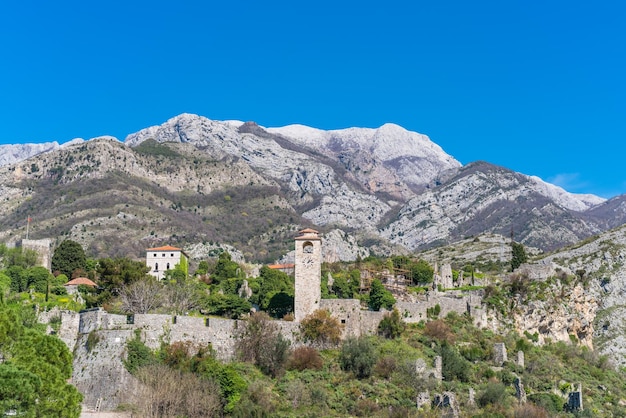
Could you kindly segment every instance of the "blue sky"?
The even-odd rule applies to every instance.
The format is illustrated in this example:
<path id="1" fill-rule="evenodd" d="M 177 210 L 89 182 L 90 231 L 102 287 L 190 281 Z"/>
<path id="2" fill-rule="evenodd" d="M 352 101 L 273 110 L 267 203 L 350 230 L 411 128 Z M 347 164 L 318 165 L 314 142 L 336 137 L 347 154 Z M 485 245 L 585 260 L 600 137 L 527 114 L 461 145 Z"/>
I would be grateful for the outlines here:
<path id="1" fill-rule="evenodd" d="M 463 164 L 483 160 L 547 180 L 576 193 L 593 193 L 607 198 L 626 193 L 626 3 L 617 1 L 411 1 L 218 1 L 21 1 L 4 1 L 0 15 L 0 123 L 0 143 L 43 142 L 111 135 L 123 140 L 126 135 L 184 112 L 195 113 L 215 120 L 236 119 L 272 126 L 300 123 L 323 129 L 379 126 L 389 121 L 426 135 Z"/>

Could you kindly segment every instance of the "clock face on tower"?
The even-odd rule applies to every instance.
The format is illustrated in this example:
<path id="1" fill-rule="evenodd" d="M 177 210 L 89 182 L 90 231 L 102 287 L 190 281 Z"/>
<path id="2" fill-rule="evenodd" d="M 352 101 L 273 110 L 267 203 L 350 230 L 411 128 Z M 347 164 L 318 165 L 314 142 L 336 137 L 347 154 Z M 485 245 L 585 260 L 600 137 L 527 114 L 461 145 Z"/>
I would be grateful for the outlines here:
<path id="1" fill-rule="evenodd" d="M 303 266 L 306 267 L 312 267 L 314 263 L 312 257 L 308 256 L 309 257 L 305 257 L 302 261 Z"/>

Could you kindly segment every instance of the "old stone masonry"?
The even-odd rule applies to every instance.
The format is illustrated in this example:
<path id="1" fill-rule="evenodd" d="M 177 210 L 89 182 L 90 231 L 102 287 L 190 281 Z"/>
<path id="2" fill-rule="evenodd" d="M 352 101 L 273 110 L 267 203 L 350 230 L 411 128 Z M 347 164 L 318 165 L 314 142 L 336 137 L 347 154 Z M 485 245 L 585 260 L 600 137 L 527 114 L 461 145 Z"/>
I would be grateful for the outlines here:
<path id="1" fill-rule="evenodd" d="M 119 404 L 132 402 L 131 396 L 137 383 L 123 365 L 128 341 L 138 335 L 149 348 L 156 349 L 163 343 L 185 342 L 197 347 L 211 345 L 220 359 L 227 361 L 234 355 L 235 333 L 238 327 L 243 326 L 242 321 L 215 317 L 197 317 L 149 314 L 123 315 L 111 314 L 99 308 L 78 313 L 69 311 L 52 311 L 41 314 L 41 321 L 47 322 L 60 317 L 60 326 L 58 335 L 74 353 L 74 370 L 72 382 L 84 396 L 84 404 L 87 409 L 114 410 Z M 284 336 L 296 345 L 300 320 L 318 309 L 326 309 L 344 325 L 343 337 L 374 334 L 385 312 L 374 312 L 363 308 L 357 299 L 321 299 L 321 281 L 322 241 L 317 231 L 304 228 L 295 239 L 295 321 L 276 321 Z M 441 317 L 452 311 L 480 315 L 480 295 L 463 295 L 452 292 L 431 292 L 434 294 L 414 302 L 398 302 L 396 306 L 406 322 L 416 322 L 427 319 L 427 309 L 440 305 Z"/>

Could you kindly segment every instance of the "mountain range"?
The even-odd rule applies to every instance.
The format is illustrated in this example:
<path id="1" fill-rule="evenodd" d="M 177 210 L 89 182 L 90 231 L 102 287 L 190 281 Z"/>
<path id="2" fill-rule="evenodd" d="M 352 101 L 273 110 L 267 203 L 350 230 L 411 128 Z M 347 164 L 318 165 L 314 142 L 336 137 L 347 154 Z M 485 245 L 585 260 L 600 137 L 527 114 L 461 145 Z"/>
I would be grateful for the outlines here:
<path id="1" fill-rule="evenodd" d="M 289 252 L 294 231 L 303 226 L 313 226 L 328 236 L 335 251 L 327 257 L 346 260 L 373 252 L 383 254 L 421 250 L 484 233 L 497 233 L 546 252 L 565 246 L 626 223 L 624 195 L 608 200 L 592 195 L 573 194 L 542 180 L 482 161 L 463 165 L 427 137 L 390 123 L 376 129 L 358 128 L 326 131 L 298 125 L 267 129 L 252 122 L 214 121 L 197 115 L 183 114 L 130 135 L 122 142 L 109 136 L 59 145 L 55 143 L 0 146 L 0 239 L 17 241 L 26 235 L 26 219 L 33 219 L 28 232 L 31 238 L 76 239 L 95 256 L 127 255 L 141 257 L 145 248 L 162 243 L 198 248 L 198 257 L 216 243 L 234 245 L 247 260 L 270 262 Z"/>
<path id="2" fill-rule="evenodd" d="M 510 260 L 510 239 L 523 243 L 536 262 L 545 267 L 548 275 L 563 272 L 588 278 L 589 288 L 559 302 L 540 300 L 518 306 L 520 332 L 545 329 L 548 336 L 571 328 L 617 365 L 626 365 L 625 308 L 623 298 L 626 287 L 626 208 L 625 195 L 606 200 L 597 196 L 573 194 L 533 177 L 479 160 L 464 166 L 426 137 L 389 123 L 377 129 L 353 128 L 328 132 L 298 125 L 267 129 L 252 122 L 214 121 L 197 115 L 184 114 L 128 136 L 123 142 L 109 136 L 65 144 L 15 145 L 0 148 L 0 241 L 17 243 L 24 238 L 50 238 L 57 242 L 69 238 L 80 243 L 90 256 L 144 258 L 146 248 L 169 244 L 184 248 L 194 263 L 227 249 L 237 261 L 262 262 L 288 261 L 296 231 L 309 226 L 323 233 L 325 261 L 354 260 L 359 257 L 419 252 L 421 257 L 433 263 L 456 263 L 458 269 L 467 263 Z"/>

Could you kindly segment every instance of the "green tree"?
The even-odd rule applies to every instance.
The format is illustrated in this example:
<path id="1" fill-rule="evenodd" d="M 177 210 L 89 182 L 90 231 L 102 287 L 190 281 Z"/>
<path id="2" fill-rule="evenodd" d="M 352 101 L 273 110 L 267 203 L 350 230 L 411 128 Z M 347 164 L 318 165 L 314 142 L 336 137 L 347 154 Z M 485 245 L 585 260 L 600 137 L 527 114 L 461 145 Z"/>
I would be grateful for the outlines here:
<path id="1" fill-rule="evenodd" d="M 416 263 L 413 263 L 410 268 L 411 273 L 414 284 L 425 284 L 432 283 L 433 280 L 434 270 L 429 263 L 424 260 L 420 260 Z"/>
<path id="2" fill-rule="evenodd" d="M 6 296 L 10 293 L 11 287 L 11 278 L 2 272 L 0 270 L 0 303 L 4 302 Z"/>
<path id="3" fill-rule="evenodd" d="M 445 341 L 443 341 L 441 346 L 442 368 L 442 372 L 443 378 L 447 381 L 459 380 L 463 382 L 469 382 L 470 367 L 469 363 L 458 351 L 454 346 L 449 344 Z"/>
<path id="4" fill-rule="evenodd" d="M 71 240 L 65 240 L 56 248 L 52 257 L 51 262 L 52 271 L 55 272 L 57 271 L 69 277 L 73 277 L 74 270 L 85 270 L 86 266 L 86 256 L 82 247 L 79 243 Z"/>
<path id="5" fill-rule="evenodd" d="M 371 288 L 369 296 L 369 306 L 373 311 L 378 311 L 382 308 L 388 309 L 392 309 L 396 301 L 392 294 L 385 288 L 380 280 L 376 279 L 372 281 Z"/>
<path id="6" fill-rule="evenodd" d="M 273 294 L 269 301 L 267 308 L 267 312 L 274 318 L 282 318 L 289 313 L 294 312 L 294 296 L 289 294 L 285 292 L 278 292 Z"/>
<path id="7" fill-rule="evenodd" d="M 49 271 L 45 267 L 39 266 L 28 268 L 27 273 L 27 284 L 28 288 L 31 288 L 40 293 L 48 293 L 48 286 L 53 277 Z"/>
<path id="8" fill-rule="evenodd" d="M 10 363 L 20 370 L 36 375 L 41 383 L 36 402 L 35 411 L 36 416 L 79 418 L 81 409 L 82 396 L 75 387 L 67 383 L 72 374 L 72 358 L 70 352 L 62 341 L 53 336 L 46 335 L 34 329 L 26 328 L 17 341 L 12 344 L 11 349 Z"/>
<path id="9" fill-rule="evenodd" d="M 294 295 L 294 287 L 293 278 L 282 271 L 271 269 L 264 265 L 260 270 L 257 281 L 259 284 L 259 290 L 251 299 L 251 303 L 257 303 L 262 310 L 267 310 L 269 307 L 271 299 L 278 293 L 284 292 L 287 295 L 293 297 Z"/>
<path id="10" fill-rule="evenodd" d="M 0 416 L 7 416 L 14 414 L 25 417 L 36 417 L 37 410 L 38 396 L 41 391 L 41 379 L 33 373 L 20 369 L 9 363 L 0 363 Z"/>
<path id="11" fill-rule="evenodd" d="M 173 269 L 167 270 L 164 275 L 165 280 L 179 282 L 184 282 L 188 278 L 187 275 L 186 263 L 182 263 L 180 264 L 176 264 Z"/>
<path id="12" fill-rule="evenodd" d="M 226 316 L 230 318 L 237 319 L 246 314 L 250 313 L 252 306 L 249 301 L 234 294 L 225 294 L 214 292 L 209 295 L 203 297 L 200 302 L 200 305 L 204 314 L 209 314 L 213 315 Z"/>
<path id="13" fill-rule="evenodd" d="M 404 322 L 401 318 L 398 310 L 394 308 L 390 313 L 385 314 L 378 326 L 378 333 L 384 337 L 391 339 L 399 337 L 406 328 L 406 324 Z"/>
<path id="14" fill-rule="evenodd" d="M 239 277 L 241 274 L 241 270 L 239 264 L 233 261 L 231 256 L 228 252 L 224 251 L 219 256 L 214 270 L 212 274 L 211 273 L 211 278 L 214 283 L 219 283 L 226 279 Z"/>
<path id="15" fill-rule="evenodd" d="M 512 249 L 512 253 L 511 266 L 512 271 L 516 270 L 519 266 L 526 262 L 528 258 L 524 248 L 523 244 L 512 242 L 511 245 Z"/>
<path id="16" fill-rule="evenodd" d="M 27 271 L 24 267 L 17 265 L 12 265 L 5 270 L 5 273 L 10 277 L 11 281 L 11 286 L 10 284 L 11 291 L 18 293 L 26 291 L 28 288 L 28 280 Z"/>
<path id="17" fill-rule="evenodd" d="M 304 318 L 300 324 L 300 330 L 304 341 L 321 348 L 326 348 L 331 346 L 335 346 L 340 342 L 343 329 L 342 325 L 336 318 L 332 317 L 328 310 L 318 309 Z"/>
<path id="18" fill-rule="evenodd" d="M 112 259 L 108 258 L 100 259 L 98 263 L 99 284 L 105 289 L 112 290 L 120 289 L 123 285 L 130 284 L 136 281 L 151 278 L 148 274 L 149 269 L 144 262 L 132 260 L 126 257 Z"/>
<path id="19" fill-rule="evenodd" d="M 4 267 L 19 266 L 26 269 L 37 265 L 38 259 L 38 255 L 36 251 L 29 249 L 25 249 L 21 247 L 9 248 L 4 244 L 0 244 L 0 256 L 2 259 L 2 263 Z"/>
<path id="20" fill-rule="evenodd" d="M 344 341 L 339 356 L 339 362 L 342 370 L 353 372 L 358 379 L 366 378 L 370 376 L 373 368 L 377 360 L 375 349 L 371 341 L 367 337 L 351 338 Z"/>
<path id="21" fill-rule="evenodd" d="M 250 316 L 237 335 L 236 348 L 236 353 L 241 360 L 250 362 L 254 364 L 264 373 L 273 377 L 281 374 L 283 370 L 290 353 L 290 344 L 288 340 L 284 339 L 277 325 L 272 321 L 267 313 L 263 312 L 256 312 Z"/>
<path id="22" fill-rule="evenodd" d="M 199 274 L 200 276 L 208 274 L 209 268 L 209 263 L 205 260 L 201 260 L 203 261 L 200 261 L 196 270 L 194 274 L 194 275 L 198 276 Z"/>

